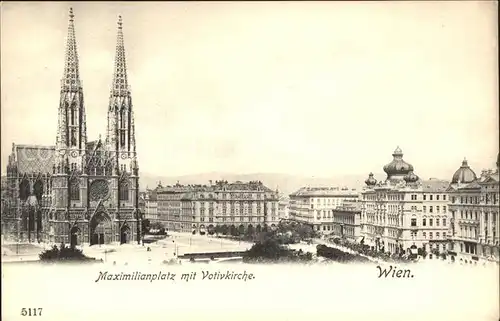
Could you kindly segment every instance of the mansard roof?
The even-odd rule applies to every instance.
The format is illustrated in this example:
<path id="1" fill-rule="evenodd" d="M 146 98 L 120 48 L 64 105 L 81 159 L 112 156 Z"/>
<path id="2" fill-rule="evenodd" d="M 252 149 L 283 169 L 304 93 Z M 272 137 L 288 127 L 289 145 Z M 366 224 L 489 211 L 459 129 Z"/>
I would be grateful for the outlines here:
<path id="1" fill-rule="evenodd" d="M 450 183 L 451 182 L 443 180 L 435 179 L 429 179 L 431 180 L 426 180 L 422 181 L 422 188 L 423 192 L 432 193 L 442 193 L 446 192 L 447 189 Z"/>
<path id="2" fill-rule="evenodd" d="M 447 192 L 451 192 L 470 191 L 480 191 L 481 187 L 479 183 L 476 181 L 472 181 L 474 182 L 464 184 L 460 184 L 452 183 L 447 190 Z"/>
<path id="3" fill-rule="evenodd" d="M 53 166 L 55 163 L 55 146 L 28 145 L 15 145 L 15 157 L 17 168 L 19 173 L 42 173 L 44 174 L 53 172 Z"/>
<path id="4" fill-rule="evenodd" d="M 459 188 L 460 189 L 465 190 L 469 190 L 480 189 L 481 187 L 481 185 L 476 181 L 474 181 L 464 186 Z"/>
<path id="5" fill-rule="evenodd" d="M 215 192 L 242 192 L 246 191 L 251 192 L 272 192 L 274 191 L 267 187 L 260 181 L 255 181 L 245 182 L 237 181 L 233 183 L 229 183 L 225 181 L 216 181 L 215 185 L 185 185 L 177 184 L 172 186 L 168 186 L 162 187 L 157 188 L 157 193 L 178 193 Z"/>
<path id="6" fill-rule="evenodd" d="M 495 172 L 497 173 L 493 173 L 486 175 L 488 176 L 482 177 L 480 178 L 479 183 L 480 184 L 497 183 L 498 185 L 499 181 L 499 172 Z"/>
<path id="7" fill-rule="evenodd" d="M 357 196 L 360 194 L 354 189 L 349 189 L 345 187 L 344 188 L 334 187 L 303 187 L 298 190 L 290 195 L 290 197 L 322 197 L 345 196 Z"/>

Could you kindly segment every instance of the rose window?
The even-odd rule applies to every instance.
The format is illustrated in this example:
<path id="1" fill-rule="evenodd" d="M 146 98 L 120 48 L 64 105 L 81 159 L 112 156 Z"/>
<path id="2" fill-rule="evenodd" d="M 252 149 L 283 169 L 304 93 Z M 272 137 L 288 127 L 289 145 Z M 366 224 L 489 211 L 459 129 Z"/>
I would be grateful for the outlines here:
<path id="1" fill-rule="evenodd" d="M 108 183 L 104 180 L 95 180 L 90 186 L 90 198 L 93 202 L 98 200 L 103 199 L 108 195 L 109 191 Z"/>

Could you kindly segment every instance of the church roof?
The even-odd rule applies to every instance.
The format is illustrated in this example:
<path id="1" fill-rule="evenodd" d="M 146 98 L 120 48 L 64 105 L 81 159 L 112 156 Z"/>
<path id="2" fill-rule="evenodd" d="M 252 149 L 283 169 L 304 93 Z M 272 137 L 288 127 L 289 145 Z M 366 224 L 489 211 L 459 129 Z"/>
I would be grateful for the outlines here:
<path id="1" fill-rule="evenodd" d="M 55 146 L 24 145 L 16 145 L 15 152 L 16 159 L 17 163 L 18 173 L 52 173 L 55 160 Z"/>

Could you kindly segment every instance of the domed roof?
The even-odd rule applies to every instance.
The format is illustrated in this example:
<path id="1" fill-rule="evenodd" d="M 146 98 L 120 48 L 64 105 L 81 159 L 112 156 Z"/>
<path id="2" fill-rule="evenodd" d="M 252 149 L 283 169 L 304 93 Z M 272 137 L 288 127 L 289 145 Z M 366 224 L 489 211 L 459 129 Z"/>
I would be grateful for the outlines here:
<path id="1" fill-rule="evenodd" d="M 410 171 L 404 178 L 405 182 L 408 183 L 414 183 L 418 181 L 419 179 L 420 178 L 416 175 L 415 175 L 413 171 Z"/>
<path id="2" fill-rule="evenodd" d="M 477 178 L 476 174 L 474 172 L 469 166 L 466 159 L 464 159 L 462 163 L 462 165 L 454 174 L 451 182 L 452 184 L 461 183 L 470 183 L 476 180 Z"/>
<path id="3" fill-rule="evenodd" d="M 374 174 L 372 173 L 370 173 L 368 178 L 369 179 L 365 180 L 365 184 L 369 186 L 373 186 L 376 185 L 377 181 L 374 177 Z"/>
<path id="4" fill-rule="evenodd" d="M 402 151 L 398 146 L 392 155 L 394 157 L 393 158 L 392 162 L 384 166 L 383 169 L 387 174 L 388 175 L 388 179 L 394 176 L 406 175 L 411 171 L 414 169 L 412 165 L 407 163 L 402 159 L 403 155 Z"/>

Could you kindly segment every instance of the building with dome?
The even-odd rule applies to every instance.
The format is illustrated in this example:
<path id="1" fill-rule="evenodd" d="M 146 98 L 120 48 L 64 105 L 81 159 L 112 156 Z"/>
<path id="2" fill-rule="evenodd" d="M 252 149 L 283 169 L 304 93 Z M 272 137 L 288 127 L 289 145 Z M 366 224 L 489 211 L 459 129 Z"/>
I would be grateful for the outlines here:
<path id="1" fill-rule="evenodd" d="M 377 180 L 371 172 L 365 181 L 366 185 L 361 194 L 361 234 L 364 238 L 364 243 L 374 247 L 375 250 L 392 253 L 416 253 L 424 249 L 428 252 L 443 252 L 447 251 L 446 238 L 447 224 L 449 224 L 446 192 L 449 182 L 437 179 L 423 180 L 415 174 L 414 167 L 403 159 L 403 152 L 398 146 L 392 155 L 394 159 L 382 168 L 387 176 L 383 179 Z"/>
<path id="2" fill-rule="evenodd" d="M 449 239 L 449 253 L 454 261 L 470 264 L 480 261 L 486 260 L 499 262 L 499 173 L 500 153 L 497 157 L 496 170 L 483 170 L 479 177 L 469 166 L 467 160 L 464 160 L 453 176 L 447 191 L 450 199 L 449 207 L 451 219 L 448 235 Z"/>
<path id="3" fill-rule="evenodd" d="M 7 164 L 7 182 L 2 211 L 2 234 L 8 240 L 27 242 L 65 243 L 73 245 L 139 242 L 141 234 L 140 214 L 138 206 L 139 170 L 137 160 L 133 106 L 127 74 L 121 16 L 118 21 L 115 63 L 107 111 L 107 128 L 105 137 L 92 141 L 87 140 L 87 125 L 82 84 L 79 72 L 79 64 L 73 11 L 70 9 L 63 77 L 59 88 L 60 96 L 57 119 L 54 125 L 57 129 L 54 146 L 12 144 L 12 151 Z M 45 124 L 40 124 L 41 130 Z"/>

